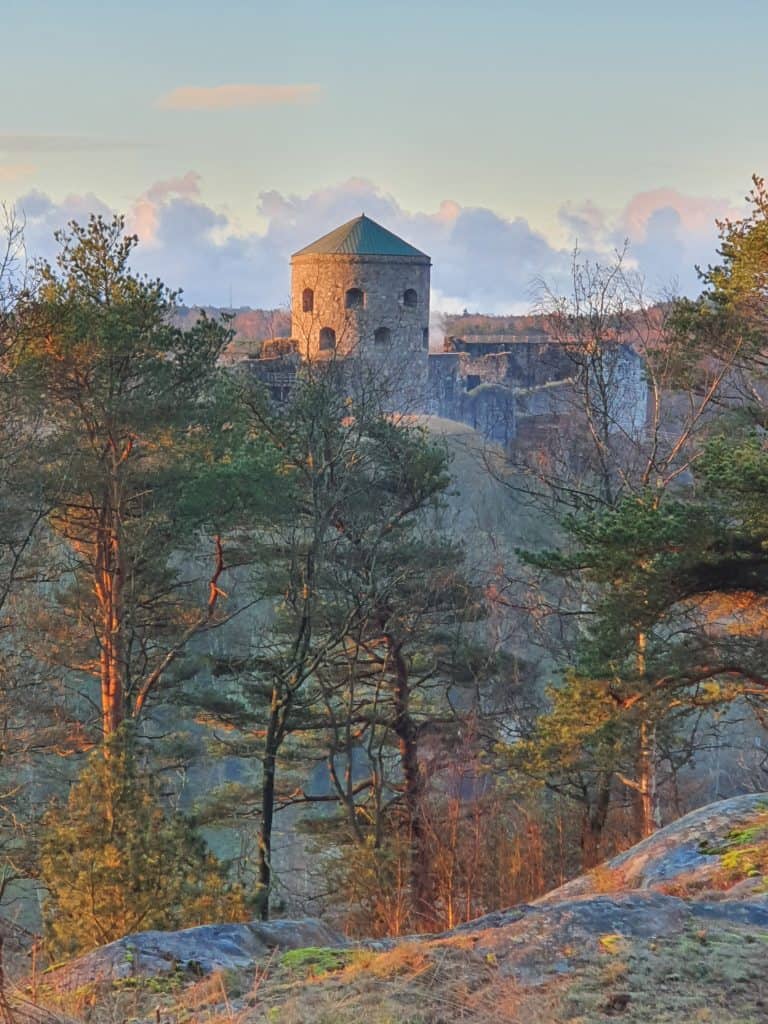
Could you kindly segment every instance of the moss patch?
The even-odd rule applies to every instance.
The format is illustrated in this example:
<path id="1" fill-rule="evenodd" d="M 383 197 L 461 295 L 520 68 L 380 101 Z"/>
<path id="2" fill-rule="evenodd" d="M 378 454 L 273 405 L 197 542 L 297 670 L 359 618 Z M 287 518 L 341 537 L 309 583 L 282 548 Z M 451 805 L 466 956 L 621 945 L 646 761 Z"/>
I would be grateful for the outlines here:
<path id="1" fill-rule="evenodd" d="M 353 955 L 352 951 L 326 947 L 306 947 L 288 951 L 279 959 L 282 966 L 294 972 L 321 974 L 340 970 L 352 961 Z"/>
<path id="2" fill-rule="evenodd" d="M 729 831 L 721 842 L 713 844 L 701 844 L 701 853 L 719 857 L 722 872 L 722 881 L 726 887 L 744 879 L 768 876 L 768 808 L 757 813 L 752 820 L 736 829 Z"/>

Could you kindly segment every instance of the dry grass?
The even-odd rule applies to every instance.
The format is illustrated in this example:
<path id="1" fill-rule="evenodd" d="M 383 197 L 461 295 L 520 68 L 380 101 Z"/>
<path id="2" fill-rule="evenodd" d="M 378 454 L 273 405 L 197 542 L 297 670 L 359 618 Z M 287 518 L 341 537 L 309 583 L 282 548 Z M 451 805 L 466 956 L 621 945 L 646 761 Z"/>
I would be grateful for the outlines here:
<path id="1" fill-rule="evenodd" d="M 454 1021 L 483 1024 L 521 1020 L 529 1024 L 550 1024 L 561 1019 L 552 1015 L 557 999 L 542 991 L 528 992 L 511 978 L 502 977 L 495 959 L 473 954 L 469 940 L 459 943 L 404 943 L 390 952 L 378 954 L 360 951 L 345 968 L 321 974 L 300 974 L 285 967 L 278 956 L 250 975 L 218 972 L 187 986 L 182 992 L 155 991 L 145 986 L 128 990 L 116 988 L 80 993 L 64 1002 L 51 997 L 39 1008 L 49 1019 L 38 1024 L 123 1024 L 130 1021 L 160 1022 L 164 1024 L 346 1024 L 447 1024 Z"/>
<path id="2" fill-rule="evenodd" d="M 632 944 L 611 957 L 586 965 L 569 988 L 562 1005 L 563 1019 L 574 1024 L 611 1024 L 617 1020 L 627 1024 L 762 1024 L 768 1019 L 768 980 L 765 975 L 766 938 L 764 933 L 753 934 L 747 929 L 734 928 L 723 930 L 694 930 L 674 940 L 658 940 Z"/>
<path id="3" fill-rule="evenodd" d="M 276 992 L 265 989 L 261 1006 L 254 1006 L 244 1020 L 249 1024 L 384 1024 L 447 1024 L 460 1021 L 469 1024 L 500 1024 L 511 1021 L 524 1021 L 528 1024 L 552 1024 L 560 1019 L 552 1015 L 559 996 L 542 991 L 535 993 L 528 992 L 512 978 L 502 976 L 497 963 L 473 953 L 467 945 L 406 943 L 389 953 L 361 955 L 352 965 L 332 976 L 306 983 L 296 983 L 284 990 L 280 1002 L 272 1002 Z"/>
<path id="4" fill-rule="evenodd" d="M 590 890 L 596 894 L 610 894 L 624 891 L 628 888 L 624 873 L 619 868 L 611 868 L 606 864 L 602 864 L 590 871 L 586 876 L 591 883 Z"/>
<path id="5" fill-rule="evenodd" d="M 247 1018 L 247 1024 L 350 1024 L 365 1021 L 374 1024 L 447 1024 L 458 1020 L 470 1024 L 611 1024 L 617 1020 L 630 1024 L 761 1024 L 768 1020 L 768 979 L 765 972 L 766 936 L 737 926 L 727 929 L 693 930 L 676 939 L 634 942 L 615 935 L 599 945 L 599 951 L 582 961 L 571 975 L 527 989 L 505 973 L 504 964 L 478 956 L 470 949 L 449 945 L 403 946 L 368 963 L 361 962 L 327 983 L 301 989 L 279 1004 Z"/>
<path id="6" fill-rule="evenodd" d="M 150 985 L 81 994 L 79 1009 L 71 1001 L 66 1014 L 55 1002 L 39 1009 L 37 1016 L 21 1013 L 18 1024 L 71 1024 L 73 1018 L 84 1024 L 159 1024 L 468 1024 L 687 1024 L 764 1024 L 768 1019 L 768 981 L 765 970 L 768 936 L 764 930 L 736 925 L 694 928 L 672 938 L 633 941 L 618 933 L 606 934 L 587 948 L 566 951 L 572 968 L 568 974 L 545 974 L 552 967 L 543 949 L 536 953 L 536 935 L 525 940 L 525 954 L 532 951 L 543 975 L 526 986 L 512 973 L 521 947 L 505 944 L 502 932 L 497 933 L 491 952 L 486 944 L 481 953 L 471 935 L 429 942 L 404 942 L 387 953 L 353 952 L 346 966 L 317 950 L 304 957 L 274 955 L 254 972 L 220 972 L 185 986 L 181 991 Z"/>

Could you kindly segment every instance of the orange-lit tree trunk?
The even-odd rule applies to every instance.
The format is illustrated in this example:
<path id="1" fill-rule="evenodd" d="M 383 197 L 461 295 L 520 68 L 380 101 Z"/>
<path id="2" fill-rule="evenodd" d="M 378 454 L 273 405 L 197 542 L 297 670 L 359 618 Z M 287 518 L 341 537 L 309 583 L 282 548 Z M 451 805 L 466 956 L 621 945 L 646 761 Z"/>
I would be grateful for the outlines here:
<path id="1" fill-rule="evenodd" d="M 101 553 L 104 560 L 95 583 L 102 628 L 100 640 L 100 668 L 102 728 L 105 739 L 117 731 L 125 716 L 124 651 L 122 612 L 123 603 L 122 582 L 119 564 L 119 545 L 108 540 L 99 545 L 105 550 Z"/>
<path id="2" fill-rule="evenodd" d="M 657 804 L 656 779 L 656 743 L 655 724 L 646 718 L 640 724 L 638 740 L 638 753 L 636 803 L 637 831 L 641 838 L 651 835 L 659 826 Z M 638 675 L 641 681 L 645 680 L 646 666 L 647 634 L 639 630 L 636 639 L 636 660 Z"/>
<path id="3" fill-rule="evenodd" d="M 102 498 L 95 535 L 93 566 L 93 587 L 96 604 L 96 620 L 99 630 L 98 641 L 100 646 L 99 661 L 102 725 L 103 738 L 106 740 L 118 730 L 126 715 L 126 675 L 124 624 L 124 601 L 125 571 L 119 509 L 121 504 L 120 468 L 131 455 L 132 444 L 129 440 L 118 453 L 111 437 L 106 456 L 108 477 Z"/>
<path id="4" fill-rule="evenodd" d="M 637 828 L 639 835 L 643 838 L 652 834 L 660 825 L 657 796 L 655 727 L 652 721 L 644 720 L 640 725 L 638 759 L 637 818 Z"/>

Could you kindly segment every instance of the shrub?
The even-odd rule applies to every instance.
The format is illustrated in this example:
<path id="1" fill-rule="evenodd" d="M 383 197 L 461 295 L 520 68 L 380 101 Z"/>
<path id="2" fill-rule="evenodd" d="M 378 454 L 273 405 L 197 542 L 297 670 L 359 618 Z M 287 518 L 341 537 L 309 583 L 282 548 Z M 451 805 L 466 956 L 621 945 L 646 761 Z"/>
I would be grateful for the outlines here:
<path id="1" fill-rule="evenodd" d="M 99 750 L 93 753 L 63 806 L 55 806 L 46 814 L 41 849 L 41 878 L 49 893 L 44 909 L 46 946 L 54 957 L 75 955 L 139 930 L 186 927 L 212 920 L 241 920 L 247 917 L 242 891 L 227 882 L 224 867 L 211 853 L 185 816 L 166 812 L 158 800 L 151 775 L 137 767 L 136 742 L 130 729 L 123 729 Z"/>

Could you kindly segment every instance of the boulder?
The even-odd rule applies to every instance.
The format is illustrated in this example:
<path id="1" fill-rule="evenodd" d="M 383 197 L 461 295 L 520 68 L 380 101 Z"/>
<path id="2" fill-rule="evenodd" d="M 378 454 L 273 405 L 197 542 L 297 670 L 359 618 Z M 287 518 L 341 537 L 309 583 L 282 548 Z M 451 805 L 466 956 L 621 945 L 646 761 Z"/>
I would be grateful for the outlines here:
<path id="1" fill-rule="evenodd" d="M 173 932 L 153 930 L 130 935 L 99 948 L 47 973 L 45 982 L 58 992 L 65 992 L 104 982 L 111 982 L 131 977 L 150 977 L 179 972 L 192 977 L 220 970 L 233 970 L 247 968 L 268 957 L 274 949 L 288 950 L 312 946 L 341 947 L 347 944 L 343 937 L 320 920 L 308 918 L 294 921 L 284 920 L 276 921 L 205 925 Z"/>

